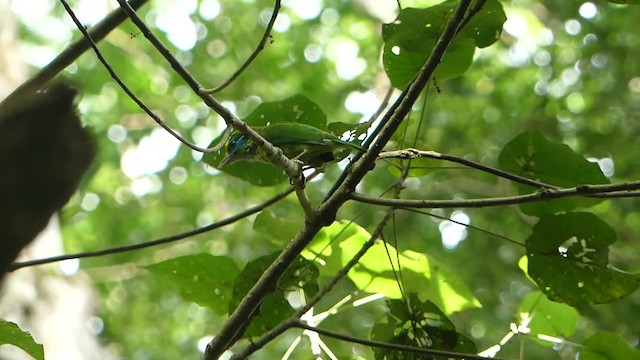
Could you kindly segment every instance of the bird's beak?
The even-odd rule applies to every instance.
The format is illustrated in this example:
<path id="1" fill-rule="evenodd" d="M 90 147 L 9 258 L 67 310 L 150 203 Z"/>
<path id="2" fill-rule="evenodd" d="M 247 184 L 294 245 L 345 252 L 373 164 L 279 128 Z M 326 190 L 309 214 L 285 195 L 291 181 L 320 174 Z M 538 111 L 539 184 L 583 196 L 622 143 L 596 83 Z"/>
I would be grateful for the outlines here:
<path id="1" fill-rule="evenodd" d="M 232 163 L 236 161 L 237 159 L 235 158 L 237 157 L 232 154 L 226 154 L 222 160 L 220 162 L 218 166 L 218 169 L 220 169 L 227 165 Z"/>

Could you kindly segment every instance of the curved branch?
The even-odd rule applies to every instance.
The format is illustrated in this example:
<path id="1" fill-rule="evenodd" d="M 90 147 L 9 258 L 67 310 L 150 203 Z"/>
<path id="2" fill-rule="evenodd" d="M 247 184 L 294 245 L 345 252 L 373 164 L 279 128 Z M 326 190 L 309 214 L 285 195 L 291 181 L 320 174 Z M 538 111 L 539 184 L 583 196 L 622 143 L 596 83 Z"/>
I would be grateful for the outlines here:
<path id="1" fill-rule="evenodd" d="M 397 158 L 402 159 L 406 159 L 427 158 L 443 160 L 461 164 L 471 168 L 477 169 L 481 171 L 495 175 L 502 178 L 508 179 L 521 184 L 526 185 L 540 189 L 555 189 L 559 188 L 556 186 L 533 180 L 495 168 L 452 155 L 443 154 L 433 151 L 424 151 L 411 148 L 402 150 L 383 152 L 379 154 L 379 159 Z"/>
<path id="2" fill-rule="evenodd" d="M 535 193 L 517 196 L 489 198 L 483 199 L 449 200 L 425 200 L 403 199 L 379 198 L 370 197 L 354 192 L 350 194 L 350 198 L 356 201 L 373 205 L 386 206 L 398 208 L 474 208 L 512 205 L 540 201 L 547 201 L 562 198 L 576 196 L 593 196 L 606 197 L 606 193 L 614 193 L 616 198 L 620 196 L 620 191 L 626 191 L 628 192 L 640 190 L 640 182 L 629 182 L 625 183 L 608 185 L 583 185 L 572 188 L 565 188 L 543 189 Z M 639 195 L 638 193 L 631 193 Z"/>
<path id="3" fill-rule="evenodd" d="M 256 59 L 259 54 L 264 48 L 267 41 L 271 36 L 271 31 L 273 27 L 281 6 L 281 0 L 276 0 L 275 2 L 273 11 L 269 22 L 266 28 L 263 36 L 257 47 L 254 51 L 245 62 L 231 77 L 221 84 L 214 88 L 210 89 L 201 89 L 201 92 L 208 94 L 213 94 L 222 90 L 232 83 L 236 79 L 240 76 L 243 71 L 247 69 L 250 64 Z"/>
<path id="4" fill-rule="evenodd" d="M 96 54 L 97 57 L 109 73 L 110 75 L 133 101 L 149 115 L 157 124 L 179 141 L 193 150 L 205 153 L 210 153 L 212 150 L 200 147 L 183 138 L 180 134 L 167 125 L 161 118 L 152 111 L 137 97 L 119 77 L 103 56 L 91 36 L 76 16 L 66 0 L 60 0 L 65 9 L 77 27 L 88 41 Z"/>
<path id="5" fill-rule="evenodd" d="M 281 200 L 294 191 L 291 187 L 264 202 L 248 209 L 242 212 L 212 224 L 186 232 L 165 237 L 136 244 L 110 248 L 106 249 L 72 254 L 68 254 L 14 263 L 7 268 L 8 272 L 22 268 L 73 259 L 77 259 L 102 256 L 133 251 L 170 243 L 197 235 L 228 225 L 242 219 L 259 212 Z"/>
<path id="6" fill-rule="evenodd" d="M 233 114 L 219 102 L 210 95 L 202 91 L 203 87 L 200 84 L 191 74 L 171 53 L 168 49 L 151 31 L 139 17 L 131 6 L 124 0 L 117 0 L 121 7 L 148 40 L 172 67 L 175 71 L 207 105 L 222 117 L 228 125 L 232 126 L 250 139 L 255 144 L 263 149 L 268 160 L 278 167 L 284 170 L 287 175 L 296 189 L 303 189 L 305 185 L 305 181 L 300 165 L 284 156 L 281 150 L 268 142 L 263 137 Z"/>
<path id="7" fill-rule="evenodd" d="M 436 356 L 449 358 L 460 359 L 487 360 L 487 358 L 479 355 L 462 353 L 440 350 L 420 348 L 384 342 L 362 339 L 347 335 L 341 334 L 310 326 L 299 321 L 289 323 L 289 327 L 294 327 L 310 331 L 339 340 L 350 342 L 372 347 L 407 353 Z M 492 358 L 496 360 L 500 358 Z"/>

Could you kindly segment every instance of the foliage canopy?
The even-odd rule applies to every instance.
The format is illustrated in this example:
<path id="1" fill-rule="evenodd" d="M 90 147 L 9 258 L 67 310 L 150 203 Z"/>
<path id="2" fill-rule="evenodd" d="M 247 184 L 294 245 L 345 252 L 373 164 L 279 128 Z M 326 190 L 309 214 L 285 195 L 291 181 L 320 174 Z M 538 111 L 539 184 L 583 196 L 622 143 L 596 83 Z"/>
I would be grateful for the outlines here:
<path id="1" fill-rule="evenodd" d="M 100 154 L 92 174 L 61 215 L 66 251 L 74 253 L 143 244 L 155 238 L 158 245 L 83 259 L 81 268 L 92 276 L 102 296 L 103 341 L 119 344 L 124 359 L 174 359 L 201 356 L 212 335 L 239 356 L 307 358 L 311 355 L 341 358 L 409 359 L 479 353 L 517 359 L 523 346 L 525 358 L 627 359 L 637 357 L 640 329 L 634 310 L 640 300 L 638 268 L 638 158 L 634 153 L 640 129 L 640 58 L 635 53 L 640 40 L 638 1 L 559 2 L 555 1 L 321 1 L 272 3 L 206 0 L 150 2 L 137 12 L 177 62 L 171 66 L 134 23 L 126 20 L 99 43 L 99 49 L 118 76 L 144 103 L 186 139 L 201 148 L 221 143 L 228 124 L 243 132 L 249 127 L 291 120 L 362 141 L 368 153 L 349 158 L 319 174 L 307 174 L 304 189 L 287 159 L 268 164 L 241 162 L 217 170 L 225 150 L 204 154 L 180 143 L 146 116 L 116 85 L 92 52 L 81 56 L 64 74 L 82 88 L 81 113 L 99 142 Z M 255 50 L 262 36 L 266 43 L 253 62 L 225 88 L 210 95 L 187 80 L 179 66 L 206 88 L 226 81 Z M 26 19 L 20 25 L 26 48 L 41 46 L 50 41 Z M 48 16 L 66 24 L 67 16 L 56 6 Z M 0 334 L 15 331 L 15 324 L 1 322 Z M 22 347 L 38 359 L 38 348 Z M 63 41 L 48 45 L 60 51 Z M 2 340 L 19 346 L 22 339 Z"/>

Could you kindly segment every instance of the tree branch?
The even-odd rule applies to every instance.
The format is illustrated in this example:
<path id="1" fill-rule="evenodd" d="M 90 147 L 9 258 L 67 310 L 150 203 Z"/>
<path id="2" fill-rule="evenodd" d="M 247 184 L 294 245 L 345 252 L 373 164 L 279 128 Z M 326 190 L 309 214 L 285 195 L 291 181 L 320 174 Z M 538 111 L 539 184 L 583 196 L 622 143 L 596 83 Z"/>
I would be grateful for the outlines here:
<path id="1" fill-rule="evenodd" d="M 576 196 L 583 196 L 604 195 L 608 193 L 614 193 L 618 198 L 620 195 L 619 191 L 636 191 L 640 189 L 640 182 L 628 182 L 619 184 L 605 185 L 583 185 L 572 188 L 565 188 L 543 189 L 535 193 L 517 196 L 480 199 L 452 200 L 425 200 L 403 199 L 379 198 L 369 197 L 355 192 L 350 194 L 350 198 L 356 201 L 373 205 L 386 206 L 397 208 L 477 208 L 519 204 L 540 201 L 547 201 L 562 198 Z"/>
<path id="2" fill-rule="evenodd" d="M 265 272 L 230 316 L 221 330 L 208 345 L 204 355 L 205 360 L 212 360 L 217 359 L 242 335 L 238 332 L 248 322 L 247 315 L 255 312 L 264 298 L 271 290 L 290 265 L 322 227 L 332 223 L 340 206 L 348 199 L 349 195 L 366 174 L 372 168 L 377 156 L 410 110 L 412 105 L 415 101 L 440 62 L 443 55 L 452 40 L 471 0 L 461 0 L 428 59 L 421 69 L 416 79 L 409 87 L 406 98 L 401 101 L 369 151 L 359 160 L 354 164 L 344 182 L 330 198 L 319 207 L 319 215 L 318 220 L 309 221 Z"/>
<path id="3" fill-rule="evenodd" d="M 205 360 L 217 360 L 223 352 L 234 344 L 242 335 L 240 329 L 244 329 L 250 319 L 249 314 L 253 314 L 268 294 L 274 291 L 278 281 L 304 248 L 318 232 L 323 226 L 319 220 L 307 222 L 305 228 L 301 230 L 263 274 L 242 300 L 230 316 L 221 330 L 207 346 L 204 356 Z"/>
<path id="4" fill-rule="evenodd" d="M 386 226 L 393 213 L 394 209 L 388 209 L 383 218 L 368 241 L 363 244 L 361 248 L 323 288 L 301 308 L 289 317 L 289 320 L 283 322 L 263 335 L 259 340 L 255 341 L 243 351 L 237 354 L 237 359 L 243 359 L 247 357 L 264 346 L 269 342 L 288 329 L 291 323 L 297 321 L 315 305 L 337 285 L 359 261 L 381 236 L 382 232 Z"/>
<path id="5" fill-rule="evenodd" d="M 201 89 L 201 92 L 207 94 L 213 94 L 218 92 L 222 90 L 232 83 L 236 79 L 240 76 L 243 71 L 247 69 L 250 64 L 256 59 L 259 54 L 264 48 L 267 41 L 271 36 L 271 32 L 278 14 L 281 6 L 281 0 L 276 0 L 274 6 L 272 14 L 269 23 L 268 23 L 262 38 L 257 47 L 254 51 L 240 68 L 227 80 L 221 84 L 214 88 L 210 89 Z"/>
<path id="6" fill-rule="evenodd" d="M 470 3 L 470 0 L 461 0 L 458 5 L 429 57 L 414 80 L 404 92 L 405 96 L 401 96 L 392 107 L 389 113 L 383 119 L 384 126 L 365 154 L 353 166 L 350 173 L 331 197 L 326 202 L 327 207 L 338 207 L 342 204 L 341 200 L 346 199 L 351 192 L 373 166 L 378 155 L 400 125 L 406 116 L 433 74 L 440 62 L 444 53 L 452 41 Z"/>
<path id="7" fill-rule="evenodd" d="M 257 213 L 281 200 L 294 191 L 293 187 L 288 189 L 278 194 L 264 202 L 239 213 L 222 220 L 200 228 L 158 239 L 135 244 L 79 253 L 62 255 L 14 263 L 8 267 L 7 271 L 13 271 L 21 268 L 67 260 L 95 257 L 127 252 L 138 250 L 170 243 L 211 231 L 230 224 Z"/>
<path id="8" fill-rule="evenodd" d="M 363 345 L 371 347 L 397 351 L 399 352 L 435 356 L 458 359 L 486 360 L 487 358 L 479 355 L 462 353 L 431 349 L 420 348 L 384 342 L 377 341 L 358 338 L 347 335 L 341 334 L 310 326 L 300 321 L 290 322 L 289 327 L 294 327 L 318 333 L 319 334 L 340 340 Z"/>
<path id="9" fill-rule="evenodd" d="M 350 163 L 346 166 L 345 171 L 342 172 L 336 182 L 332 186 L 325 196 L 323 202 L 327 200 L 332 195 L 333 195 L 349 173 L 351 166 L 365 154 L 361 152 L 357 152 Z M 388 105 L 391 97 L 394 91 L 394 87 L 390 87 L 378 107 L 375 113 L 369 118 L 368 123 L 372 125 L 379 116 L 380 116 Z M 369 147 L 379 132 L 379 130 L 385 122 L 386 115 L 382 120 L 381 125 L 376 128 L 364 141 L 361 146 L 365 149 Z M 399 103 L 397 98 L 389 111 L 389 113 L 397 107 Z M 405 89 L 399 98 L 407 94 Z"/>
<path id="10" fill-rule="evenodd" d="M 172 67 L 175 71 L 207 105 L 222 117 L 226 123 L 239 131 L 250 139 L 255 144 L 263 149 L 268 160 L 279 168 L 283 169 L 296 189 L 303 189 L 305 185 L 305 181 L 300 164 L 289 159 L 282 153 L 282 150 L 266 141 L 263 137 L 233 114 L 219 102 L 210 95 L 202 91 L 203 87 L 179 61 L 175 58 L 164 44 L 158 39 L 138 16 L 133 8 L 124 0 L 117 0 L 121 7 L 148 40 Z"/>
<path id="11" fill-rule="evenodd" d="M 495 175 L 499 177 L 511 180 L 518 183 L 536 188 L 543 189 L 547 188 L 552 189 L 557 189 L 556 186 L 533 180 L 517 175 L 495 168 L 452 155 L 443 154 L 433 151 L 423 151 L 411 148 L 402 150 L 384 152 L 379 155 L 379 159 L 397 158 L 402 159 L 431 158 L 433 159 L 444 160 L 461 164 L 471 168 L 477 169 L 487 173 Z"/>
<path id="12" fill-rule="evenodd" d="M 200 147 L 187 140 L 169 126 L 157 115 L 144 104 L 128 87 L 119 77 L 101 53 L 91 36 L 76 16 L 66 0 L 60 0 L 65 9 L 77 27 L 88 41 L 90 45 L 93 49 L 97 57 L 111 76 L 132 100 L 152 118 L 157 124 L 179 141 L 193 150 L 205 153 L 210 153 L 212 150 Z"/>

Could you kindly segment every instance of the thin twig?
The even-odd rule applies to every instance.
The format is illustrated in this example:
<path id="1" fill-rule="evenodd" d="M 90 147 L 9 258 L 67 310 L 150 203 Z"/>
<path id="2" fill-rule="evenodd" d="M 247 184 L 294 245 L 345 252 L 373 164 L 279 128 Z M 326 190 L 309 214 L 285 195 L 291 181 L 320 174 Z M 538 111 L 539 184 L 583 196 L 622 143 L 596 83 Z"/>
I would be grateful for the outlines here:
<path id="1" fill-rule="evenodd" d="M 475 162 L 459 157 L 440 153 L 433 151 L 423 151 L 410 148 L 401 150 L 383 152 L 379 154 L 379 159 L 397 158 L 404 159 L 414 159 L 422 157 L 426 158 L 439 159 L 457 163 L 495 175 L 499 177 L 511 180 L 515 182 L 530 186 L 535 188 L 542 189 L 548 188 L 551 189 L 556 189 L 556 186 L 533 180 L 498 169 Z"/>
<path id="2" fill-rule="evenodd" d="M 33 93 L 41 88 L 71 64 L 91 47 L 91 43 L 88 38 L 82 37 L 69 45 L 48 64 L 39 70 L 36 74 L 21 85 L 1 102 L 12 101 L 17 98 L 22 94 Z M 98 42 L 124 21 L 128 18 L 122 9 L 116 9 L 110 13 L 102 20 L 88 30 L 91 39 Z M 130 0 L 131 6 L 136 9 L 148 2 L 148 0 Z"/>
<path id="3" fill-rule="evenodd" d="M 310 326 L 300 321 L 296 321 L 290 323 L 289 327 L 294 327 L 318 333 L 319 334 L 340 340 L 363 345 L 371 347 L 397 351 L 404 353 L 409 353 L 436 356 L 448 358 L 461 359 L 486 360 L 487 358 L 479 355 L 432 349 L 420 348 L 409 346 L 364 339 L 354 337 L 329 331 L 319 328 Z M 492 359 L 501 360 L 498 358 L 494 358 Z"/>
<path id="4" fill-rule="evenodd" d="M 494 232 L 469 224 L 458 221 L 454 219 L 428 212 L 427 212 L 412 208 L 397 208 L 397 209 L 428 216 L 453 223 L 485 234 L 491 236 L 498 238 L 520 247 L 524 248 L 528 247 L 524 243 L 520 242 Z M 529 248 L 533 248 L 530 245 Z M 541 250 L 537 252 L 542 252 Z"/>
<path id="5" fill-rule="evenodd" d="M 301 167 L 298 163 L 287 158 L 279 148 L 274 146 L 267 141 L 259 134 L 242 121 L 219 102 L 210 95 L 202 91 L 203 87 L 200 84 L 182 64 L 173 56 L 169 50 L 151 31 L 125 0 L 117 0 L 121 7 L 142 33 L 171 66 L 174 70 L 208 106 L 221 116 L 227 124 L 231 126 L 249 138 L 253 143 L 262 148 L 268 160 L 279 168 L 284 170 L 287 175 L 296 189 L 303 189 L 305 185 L 305 181 Z"/>
<path id="6" fill-rule="evenodd" d="M 227 127 L 224 132 L 223 135 L 218 144 L 211 148 L 212 152 L 216 152 L 222 149 L 230 138 L 232 132 L 232 128 L 231 127 Z"/>
<path id="7" fill-rule="evenodd" d="M 619 191 L 635 191 L 640 190 L 640 182 L 627 182 L 627 183 L 600 185 L 582 185 L 572 188 L 565 188 L 543 189 L 537 192 L 529 194 L 517 196 L 476 199 L 454 200 L 426 200 L 404 199 L 379 198 L 369 197 L 355 192 L 351 193 L 350 198 L 356 201 L 373 205 L 386 206 L 398 208 L 474 208 L 489 207 L 520 204 L 541 201 L 546 201 L 568 197 L 579 196 L 591 196 L 595 194 L 602 195 L 612 192 L 619 196 Z"/>
<path id="8" fill-rule="evenodd" d="M 60 0 L 65 9 L 83 35 L 89 42 L 99 60 L 112 77 L 131 99 L 153 119 L 157 124 L 179 141 L 193 150 L 204 153 L 209 153 L 213 151 L 210 149 L 202 148 L 192 143 L 184 138 L 178 133 L 167 125 L 164 121 L 144 104 L 128 87 L 119 77 L 103 56 L 91 36 L 76 16 L 66 0 Z"/>
<path id="9" fill-rule="evenodd" d="M 271 32 L 278 14 L 281 6 L 281 0 L 276 0 L 274 6 L 274 7 L 269 23 L 268 23 L 262 38 L 258 45 L 254 51 L 245 62 L 231 77 L 221 84 L 214 88 L 210 89 L 201 89 L 202 92 L 206 94 L 213 94 L 218 92 L 222 90 L 232 83 L 236 79 L 240 76 L 243 71 L 247 69 L 250 64 L 254 61 L 262 50 L 263 50 L 267 40 L 271 38 Z"/>
<path id="10" fill-rule="evenodd" d="M 154 240 L 139 243 L 135 244 L 109 248 L 105 249 L 50 257 L 15 263 L 9 266 L 8 271 L 13 271 L 21 268 L 73 259 L 78 259 L 110 255 L 138 250 L 170 243 L 211 231 L 230 224 L 259 212 L 281 200 L 294 191 L 291 187 L 264 202 L 239 213 L 222 220 L 200 228 Z"/>

